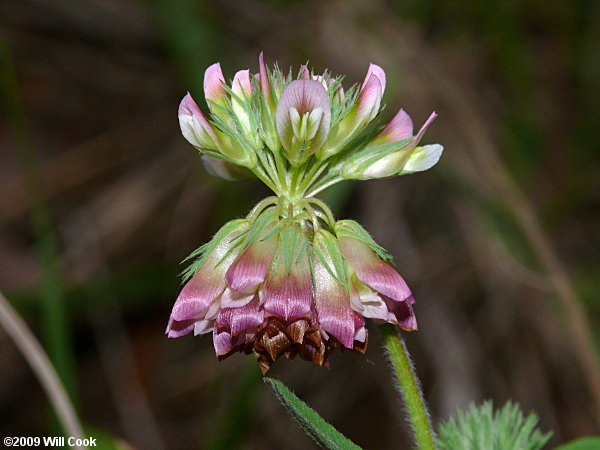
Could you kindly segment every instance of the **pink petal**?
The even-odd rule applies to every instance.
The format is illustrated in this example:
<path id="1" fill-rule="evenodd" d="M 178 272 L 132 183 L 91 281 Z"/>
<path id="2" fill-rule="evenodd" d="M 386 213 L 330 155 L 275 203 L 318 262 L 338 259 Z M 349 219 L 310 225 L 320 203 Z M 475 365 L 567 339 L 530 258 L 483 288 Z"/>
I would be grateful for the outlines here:
<path id="1" fill-rule="evenodd" d="M 372 75 L 376 76 L 380 82 L 382 97 L 385 90 L 386 84 L 386 76 L 384 70 L 379 66 L 375 64 L 371 63 L 369 67 L 361 88 L 361 90 L 365 88 L 365 86 L 368 82 L 371 76 Z"/>
<path id="2" fill-rule="evenodd" d="M 244 292 L 239 292 L 232 289 L 228 287 L 226 287 L 220 299 L 220 308 L 236 308 L 244 306 L 248 303 L 252 301 L 255 295 L 255 289 Z"/>
<path id="3" fill-rule="evenodd" d="M 365 325 L 365 321 L 363 317 L 358 313 L 354 312 L 354 324 L 355 332 L 354 341 L 365 342 L 367 335 L 367 331 Z"/>
<path id="4" fill-rule="evenodd" d="M 250 79 L 249 70 L 241 70 L 236 73 L 233 80 L 232 85 L 232 91 L 237 95 L 243 98 L 243 94 L 247 95 L 251 95 L 252 91 L 252 84 Z"/>
<path id="5" fill-rule="evenodd" d="M 208 101 L 210 107 L 210 102 L 218 102 L 226 95 L 226 91 L 223 85 L 225 81 L 221 68 L 220 63 L 216 63 L 206 68 L 204 79 L 204 91 L 206 100 Z"/>
<path id="6" fill-rule="evenodd" d="M 402 109 L 400 110 L 376 138 L 379 144 L 401 141 L 413 137 L 413 122 L 409 115 Z"/>
<path id="7" fill-rule="evenodd" d="M 264 241 L 256 240 L 241 254 L 227 272 L 226 277 L 228 285 L 234 290 L 241 291 L 257 285 L 264 281 L 270 266 L 275 250 L 277 243 L 277 236 L 275 235 Z"/>
<path id="8" fill-rule="evenodd" d="M 396 324 L 406 331 L 412 331 L 417 330 L 417 323 L 413 308 L 407 301 L 400 302 L 394 301 L 391 299 L 383 297 L 389 309 L 390 313 L 388 321 Z"/>
<path id="9" fill-rule="evenodd" d="M 192 319 L 184 321 L 176 321 L 170 318 L 166 331 L 166 333 L 169 338 L 177 338 L 187 334 L 191 332 L 194 328 L 196 321 L 195 319 Z"/>
<path id="10" fill-rule="evenodd" d="M 268 275 L 263 285 L 263 295 L 262 300 L 265 309 L 273 315 L 282 317 L 286 319 L 301 317 L 309 317 L 312 303 L 312 282 L 309 262 L 307 257 L 303 257 L 294 264 L 292 264 L 289 274 L 286 274 L 283 256 L 283 251 L 278 251 L 274 258 Z"/>
<path id="11" fill-rule="evenodd" d="M 230 333 L 226 332 L 218 332 L 215 327 L 213 334 L 213 341 L 215 352 L 218 356 L 222 356 L 226 354 L 233 349 L 235 344 L 235 340 Z"/>
<path id="12" fill-rule="evenodd" d="M 264 311 L 260 307 L 258 298 L 256 295 L 251 302 L 244 306 L 237 308 L 227 308 L 220 311 L 216 319 L 216 327 L 220 330 L 222 329 L 234 336 L 244 331 L 259 327 L 262 324 L 264 316 Z"/>
<path id="13" fill-rule="evenodd" d="M 306 113 L 310 113 L 317 108 L 321 108 L 323 112 L 317 135 L 311 141 L 310 146 L 313 152 L 323 144 L 329 132 L 331 120 L 331 109 L 328 95 L 322 84 L 313 80 L 294 80 L 285 88 L 279 100 L 276 110 L 276 125 L 278 134 L 285 149 L 289 150 L 292 146 L 293 131 L 290 116 L 290 109 L 294 108 L 301 116 Z"/>
<path id="14" fill-rule="evenodd" d="M 388 321 L 389 312 L 387 306 L 381 296 L 370 288 L 355 280 L 351 283 L 350 296 L 352 309 L 364 317 L 369 318 L 385 320 Z"/>
<path id="15" fill-rule="evenodd" d="M 195 144 L 198 140 L 197 136 L 204 131 L 216 144 L 217 140 L 217 137 L 213 128 L 192 97 L 189 92 L 184 97 L 180 103 L 178 113 L 179 121 L 182 133 L 184 136 L 190 143 Z M 195 121 L 200 125 L 201 130 L 197 130 Z"/>
<path id="16" fill-rule="evenodd" d="M 413 148 L 417 146 L 420 141 L 425 133 L 429 125 L 434 121 L 437 116 L 438 115 L 434 112 L 433 112 L 421 128 L 411 143 L 411 147 Z"/>
<path id="17" fill-rule="evenodd" d="M 235 181 L 251 178 L 251 173 L 244 167 L 215 158 L 206 155 L 202 155 L 201 158 L 207 172 L 212 175 L 229 181 Z"/>
<path id="18" fill-rule="evenodd" d="M 373 119 L 379 110 L 381 100 L 383 91 L 380 79 L 375 74 L 371 74 L 363 86 L 357 100 L 358 109 L 356 119 L 360 123 L 368 122 Z"/>
<path id="19" fill-rule="evenodd" d="M 263 52 L 260 52 L 259 57 L 259 78 L 261 91 L 263 95 L 268 101 L 271 100 L 271 90 L 268 76 L 265 63 L 264 58 Z"/>
<path id="20" fill-rule="evenodd" d="M 307 80 L 311 78 L 309 70 L 306 65 L 301 65 L 300 70 L 303 79 Z"/>
<path id="21" fill-rule="evenodd" d="M 211 253 L 197 272 L 182 289 L 173 307 L 167 332 L 172 329 L 176 333 L 182 333 L 182 326 L 176 322 L 210 320 L 215 318 L 219 307 L 219 298 L 226 286 L 225 273 L 237 256 L 237 251 L 230 251 L 233 244 L 232 239 L 247 227 L 247 221 L 236 220 L 229 222 L 218 231 L 213 240 L 216 244 Z"/>
<path id="22" fill-rule="evenodd" d="M 411 292 L 403 278 L 390 266 L 380 259 L 368 245 L 360 240 L 345 236 L 339 236 L 340 247 L 344 256 L 356 274 L 359 280 L 382 294 L 387 296 L 397 301 L 404 301 L 412 295 Z"/>
<path id="23" fill-rule="evenodd" d="M 348 295 L 344 293 L 342 286 L 333 278 L 326 268 L 316 256 L 314 262 L 315 300 L 319 321 L 323 330 L 332 335 L 343 345 L 347 348 L 353 348 L 355 332 L 355 321 L 354 312 L 350 306 L 350 299 Z"/>
<path id="24" fill-rule="evenodd" d="M 184 287 L 180 293 L 176 301 L 171 314 L 171 319 L 178 321 L 183 321 L 197 318 L 201 318 L 208 309 L 213 300 L 217 298 L 223 291 L 225 287 L 225 281 L 222 277 L 216 276 L 210 276 L 207 271 L 201 269 Z"/>

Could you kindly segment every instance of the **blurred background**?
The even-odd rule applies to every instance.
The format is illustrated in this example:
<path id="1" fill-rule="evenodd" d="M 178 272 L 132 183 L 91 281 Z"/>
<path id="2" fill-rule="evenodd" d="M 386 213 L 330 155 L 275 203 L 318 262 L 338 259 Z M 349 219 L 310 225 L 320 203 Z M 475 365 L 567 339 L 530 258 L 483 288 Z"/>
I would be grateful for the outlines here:
<path id="1" fill-rule="evenodd" d="M 555 432 L 550 445 L 599 432 L 600 390 L 597 355 L 600 326 L 600 187 L 598 106 L 600 102 L 600 3 L 592 1 L 505 1 L 451 0 L 361 1 L 7 0 L 0 2 L 0 79 L 3 109 L 0 131 L 0 289 L 43 342 L 71 394 L 85 426 L 143 449 L 184 448 L 304 449 L 313 445 L 263 384 L 253 357 L 237 355 L 218 363 L 209 336 L 168 340 L 163 333 L 179 287 L 180 261 L 212 235 L 225 220 L 243 216 L 268 191 L 258 182 L 223 182 L 207 175 L 196 153 L 179 133 L 176 106 L 187 90 L 202 100 L 203 70 L 219 60 L 228 79 L 242 67 L 256 71 L 258 52 L 264 50 L 268 63 L 296 67 L 307 61 L 318 70 L 347 75 L 345 86 L 362 81 L 370 61 L 381 65 L 388 75 L 384 121 L 404 106 L 419 127 L 433 109 L 439 113 L 424 142 L 444 144 L 443 160 L 429 172 L 394 179 L 342 184 L 323 194 L 339 218 L 357 218 L 396 258 L 396 265 L 414 291 L 420 331 L 405 335 L 436 424 L 472 401 L 493 399 L 498 407 L 511 399 L 539 413 L 541 429 Z M 352 440 L 368 449 L 409 448 L 410 437 L 375 327 L 365 356 L 335 351 L 329 370 L 301 361 L 279 360 L 268 374 L 280 379 Z M 44 436 L 58 433 L 43 390 L 11 340 L 0 330 L 0 431 L 3 436 Z"/>

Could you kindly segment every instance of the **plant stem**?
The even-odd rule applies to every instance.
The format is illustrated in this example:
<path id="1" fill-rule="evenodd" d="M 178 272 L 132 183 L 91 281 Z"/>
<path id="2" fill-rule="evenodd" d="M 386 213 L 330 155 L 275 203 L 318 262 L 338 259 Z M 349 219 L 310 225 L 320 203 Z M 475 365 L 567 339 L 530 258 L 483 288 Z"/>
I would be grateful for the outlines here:
<path id="1" fill-rule="evenodd" d="M 331 186 L 345 180 L 344 178 L 340 176 L 336 176 L 336 177 L 327 181 L 322 184 L 321 185 L 322 181 L 318 184 L 315 186 L 313 186 L 313 190 L 307 194 L 306 193 L 306 197 L 312 197 L 318 193 Z"/>
<path id="2" fill-rule="evenodd" d="M 421 390 L 419 381 L 416 375 L 403 339 L 399 335 L 396 327 L 390 324 L 385 324 L 378 327 L 387 350 L 389 358 L 393 365 L 398 381 L 402 397 L 406 406 L 410 422 L 412 425 L 415 441 L 419 450 L 435 450 L 434 436 L 427 409 Z"/>
<path id="3" fill-rule="evenodd" d="M 65 435 L 77 438 L 83 438 L 82 427 L 74 408 L 58 376 L 47 355 L 31 331 L 19 315 L 0 292 L 0 323 L 17 346 L 35 374 L 42 386 L 63 427 Z"/>

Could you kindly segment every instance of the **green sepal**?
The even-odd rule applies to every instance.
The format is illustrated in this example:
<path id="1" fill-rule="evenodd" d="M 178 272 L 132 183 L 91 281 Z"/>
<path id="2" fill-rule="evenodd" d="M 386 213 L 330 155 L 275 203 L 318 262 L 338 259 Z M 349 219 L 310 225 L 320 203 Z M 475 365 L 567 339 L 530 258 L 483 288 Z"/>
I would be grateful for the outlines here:
<path id="1" fill-rule="evenodd" d="M 289 411 L 292 416 L 308 435 L 321 447 L 330 450 L 360 450 L 360 447 L 356 445 L 323 419 L 321 416 L 300 399 L 281 382 L 277 380 L 265 377 L 264 380 L 271 388 L 284 407 Z"/>
<path id="2" fill-rule="evenodd" d="M 338 237 L 345 236 L 360 240 L 366 244 L 376 253 L 378 257 L 387 262 L 393 261 L 393 258 L 384 248 L 377 244 L 370 234 L 357 222 L 353 220 L 346 219 L 337 221 L 335 227 L 335 231 Z"/>
<path id="3" fill-rule="evenodd" d="M 260 213 L 260 214 L 250 226 L 243 244 L 244 249 L 249 247 L 256 239 L 263 241 L 267 239 L 277 232 L 279 227 L 278 222 L 278 215 L 275 208 L 269 208 Z"/>
<path id="4" fill-rule="evenodd" d="M 345 294 L 349 294 L 349 290 L 347 274 L 347 264 L 339 246 L 338 239 L 326 230 L 319 229 L 315 235 L 313 243 L 313 252 L 317 257 L 321 263 L 335 280 L 341 285 L 344 290 Z"/>
<path id="5" fill-rule="evenodd" d="M 279 234 L 280 244 L 280 248 L 283 253 L 283 258 L 286 276 L 291 270 L 292 265 L 298 263 L 303 255 L 308 259 L 308 252 L 310 244 L 301 229 L 295 225 L 291 224 L 287 224 L 281 227 Z"/>
<path id="6" fill-rule="evenodd" d="M 233 147 L 229 147 L 225 143 L 221 142 L 220 152 L 234 150 L 230 155 L 225 155 L 233 160 L 234 163 L 240 165 L 250 168 L 255 168 L 257 161 L 257 157 L 254 149 L 251 143 L 246 138 L 241 125 L 231 106 L 231 100 L 227 97 L 225 100 L 226 105 L 224 106 L 214 102 L 210 102 L 218 111 L 223 113 L 224 117 L 230 117 L 233 121 L 234 129 L 219 115 L 215 114 L 211 114 L 211 121 L 214 126 L 230 139 L 232 145 L 238 144 L 243 156 L 238 158 L 233 152 L 238 152 L 238 148 Z"/>
<path id="7" fill-rule="evenodd" d="M 331 85 L 328 90 L 332 107 L 331 120 L 331 128 L 337 126 L 350 112 L 356 103 L 360 90 L 357 84 L 353 85 L 348 90 L 344 92 L 344 98 L 340 100 L 337 95 L 337 91 L 343 80 L 343 77 L 338 77 Z"/>
<path id="8" fill-rule="evenodd" d="M 231 237 L 231 242 L 236 241 L 236 245 L 229 249 L 228 253 L 238 246 L 242 243 L 241 237 L 245 234 L 249 222 L 245 219 L 235 219 L 222 226 L 208 243 L 202 245 L 188 256 L 182 262 L 195 258 L 194 262 L 188 266 L 185 270 L 180 273 L 183 284 L 196 274 L 219 244 L 220 244 L 237 230 L 239 230 L 238 234 Z"/>
<path id="9" fill-rule="evenodd" d="M 400 150 L 408 144 L 413 138 L 408 138 L 403 140 L 371 147 L 368 146 L 352 155 L 346 160 L 341 169 L 341 175 L 347 179 L 367 179 L 371 177 L 362 175 L 366 170 L 374 164 L 395 152 Z M 410 154 L 406 155 L 408 161 Z"/>

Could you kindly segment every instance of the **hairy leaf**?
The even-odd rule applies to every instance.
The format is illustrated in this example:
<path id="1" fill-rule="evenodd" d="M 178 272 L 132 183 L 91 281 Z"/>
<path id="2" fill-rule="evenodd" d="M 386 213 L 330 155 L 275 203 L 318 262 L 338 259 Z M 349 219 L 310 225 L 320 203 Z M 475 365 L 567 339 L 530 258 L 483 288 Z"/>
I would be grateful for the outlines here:
<path id="1" fill-rule="evenodd" d="M 543 434 L 536 427 L 538 419 L 534 412 L 525 417 L 520 409 L 519 405 L 509 402 L 500 410 L 494 411 L 492 402 L 488 401 L 479 406 L 471 405 L 466 413 L 458 411 L 456 417 L 441 424 L 438 431 L 437 447 L 442 450 L 482 449 L 491 450 L 540 450 L 551 437 L 552 433 Z"/>
<path id="2" fill-rule="evenodd" d="M 312 409 L 307 404 L 301 400 L 280 381 L 269 378 L 264 378 L 265 382 L 269 384 L 277 397 L 308 435 L 316 441 L 322 447 L 328 449 L 361 449 L 356 445 L 348 439 L 322 418 Z"/>

